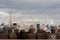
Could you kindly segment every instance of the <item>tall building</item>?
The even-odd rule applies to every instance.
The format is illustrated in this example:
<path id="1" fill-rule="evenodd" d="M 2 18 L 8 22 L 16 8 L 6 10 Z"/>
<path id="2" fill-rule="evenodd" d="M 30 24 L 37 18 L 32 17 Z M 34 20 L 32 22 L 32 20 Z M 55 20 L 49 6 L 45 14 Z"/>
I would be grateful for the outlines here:
<path id="1" fill-rule="evenodd" d="M 36 28 L 39 29 L 40 29 L 40 24 L 36 24 Z"/>
<path id="2" fill-rule="evenodd" d="M 46 28 L 45 24 L 41 24 L 43 25 L 39 28 L 44 30 L 47 31 L 47 26 Z"/>
<path id="3" fill-rule="evenodd" d="M 12 26 L 12 15 L 10 13 L 8 19 L 8 25 L 10 29 Z"/>
<path id="4" fill-rule="evenodd" d="M 23 21 L 21 21 L 20 24 L 20 28 L 18 29 L 22 30 L 25 30 L 25 25 Z"/>
<path id="5" fill-rule="evenodd" d="M 34 24 L 30 25 L 29 29 L 34 29 L 34 25 L 32 25 Z"/>

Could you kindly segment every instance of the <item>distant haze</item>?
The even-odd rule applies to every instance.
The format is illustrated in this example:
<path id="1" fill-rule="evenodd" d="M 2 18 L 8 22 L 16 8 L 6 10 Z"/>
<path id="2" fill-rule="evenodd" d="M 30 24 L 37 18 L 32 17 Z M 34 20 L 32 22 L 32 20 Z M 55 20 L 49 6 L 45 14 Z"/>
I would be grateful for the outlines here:
<path id="1" fill-rule="evenodd" d="M 6 23 L 7 22 L 9 13 L 11 13 L 12 14 L 13 22 L 21 22 L 19 21 L 23 20 L 27 23 L 30 23 L 32 19 L 33 20 L 36 20 L 43 23 L 47 23 L 45 22 L 48 21 L 52 19 L 53 19 L 54 24 L 60 24 L 60 0 L 0 0 L 0 22 L 3 23 L 3 22 Z"/>

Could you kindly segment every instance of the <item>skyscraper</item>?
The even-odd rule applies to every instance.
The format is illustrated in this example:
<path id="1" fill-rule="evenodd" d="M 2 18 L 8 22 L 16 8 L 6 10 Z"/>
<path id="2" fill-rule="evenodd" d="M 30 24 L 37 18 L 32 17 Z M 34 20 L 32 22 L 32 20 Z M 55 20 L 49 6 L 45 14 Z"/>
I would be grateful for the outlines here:
<path id="1" fill-rule="evenodd" d="M 8 19 L 8 25 L 10 29 L 12 26 L 12 15 L 10 13 Z"/>
<path id="2" fill-rule="evenodd" d="M 40 24 L 36 24 L 36 28 L 39 29 L 40 29 Z"/>
<path id="3" fill-rule="evenodd" d="M 21 21 L 20 24 L 20 28 L 18 29 L 23 30 L 25 29 L 25 25 L 23 21 Z"/>

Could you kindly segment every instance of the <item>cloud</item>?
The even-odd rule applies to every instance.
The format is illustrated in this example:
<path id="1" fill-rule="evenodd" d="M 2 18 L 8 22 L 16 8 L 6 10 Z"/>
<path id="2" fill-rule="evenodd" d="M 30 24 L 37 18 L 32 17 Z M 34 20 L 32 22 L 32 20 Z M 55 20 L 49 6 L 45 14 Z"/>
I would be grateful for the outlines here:
<path id="1" fill-rule="evenodd" d="M 60 13 L 60 0 L 0 0 L 0 18 L 1 16 L 1 15 L 5 16 L 9 15 L 6 13 L 10 13 L 14 16 L 12 16 L 14 21 L 17 21 L 18 18 L 19 22 L 21 20 L 24 18 L 28 20 L 26 21 L 30 21 L 27 19 L 37 19 L 37 18 L 44 21 L 45 20 L 49 19 L 60 20 L 60 15 L 59 17 Z M 2 14 L 1 14 L 1 13 L 2 13 Z"/>
<path id="2" fill-rule="evenodd" d="M 17 2 L 29 2 L 27 3 L 32 2 L 39 2 L 43 3 L 50 2 L 60 2 L 60 0 L 10 0 L 8 1 Z"/>
<path id="3" fill-rule="evenodd" d="M 7 8 L 20 9 L 27 9 L 38 8 L 39 9 L 41 7 L 49 7 L 50 5 L 53 6 L 57 4 L 60 4 L 60 1 L 58 0 L 0 0 L 0 7 L 3 8 Z"/>

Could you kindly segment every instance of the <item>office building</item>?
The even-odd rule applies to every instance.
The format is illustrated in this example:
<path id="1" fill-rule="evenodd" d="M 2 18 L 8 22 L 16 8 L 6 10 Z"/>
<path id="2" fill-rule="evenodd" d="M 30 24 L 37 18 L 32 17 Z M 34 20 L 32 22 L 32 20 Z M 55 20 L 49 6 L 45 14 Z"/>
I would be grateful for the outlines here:
<path id="1" fill-rule="evenodd" d="M 40 24 L 36 24 L 36 28 L 39 29 L 40 29 Z"/>

